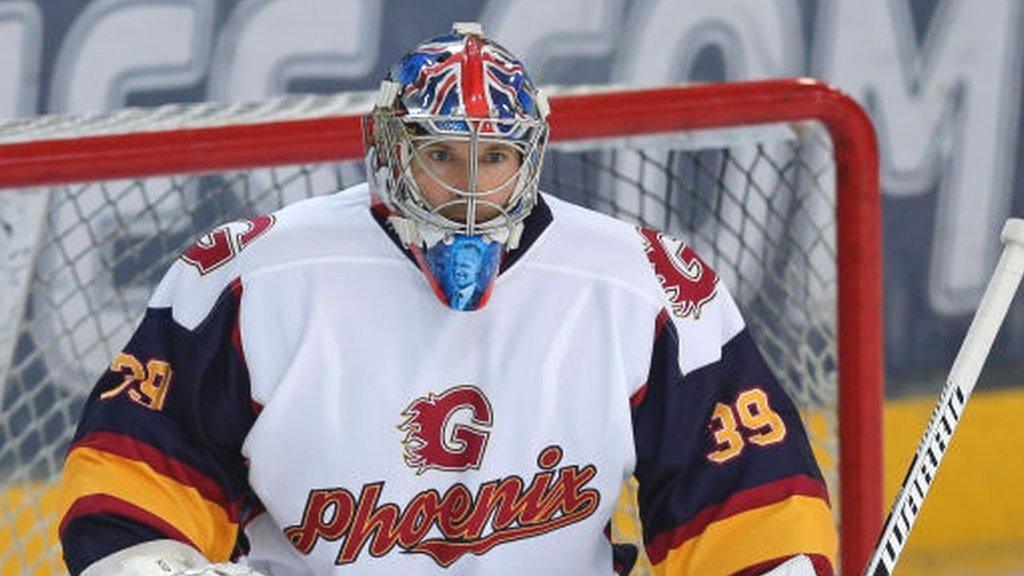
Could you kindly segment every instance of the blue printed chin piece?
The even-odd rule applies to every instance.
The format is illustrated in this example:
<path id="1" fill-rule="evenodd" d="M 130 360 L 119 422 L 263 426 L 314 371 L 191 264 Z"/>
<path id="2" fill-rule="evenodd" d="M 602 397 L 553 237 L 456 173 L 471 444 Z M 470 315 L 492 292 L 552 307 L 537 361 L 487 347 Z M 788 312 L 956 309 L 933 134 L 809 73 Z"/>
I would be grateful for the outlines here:
<path id="1" fill-rule="evenodd" d="M 424 252 L 424 259 L 431 275 L 437 280 L 438 286 L 446 299 L 449 307 L 455 310 L 469 311 L 478 309 L 486 303 L 500 264 L 503 245 L 499 242 L 487 241 L 481 236 L 456 234 L 450 243 L 439 242 Z"/>

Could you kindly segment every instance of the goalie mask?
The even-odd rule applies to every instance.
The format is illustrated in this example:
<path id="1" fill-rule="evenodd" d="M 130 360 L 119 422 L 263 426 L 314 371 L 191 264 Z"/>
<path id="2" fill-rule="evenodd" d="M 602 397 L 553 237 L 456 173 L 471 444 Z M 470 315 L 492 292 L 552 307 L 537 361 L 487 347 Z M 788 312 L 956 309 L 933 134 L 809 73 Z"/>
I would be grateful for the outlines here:
<path id="1" fill-rule="evenodd" d="M 429 40 L 404 56 L 389 72 L 380 89 L 374 109 L 363 122 L 368 180 L 376 204 L 386 208 L 388 220 L 401 241 L 413 254 L 441 301 L 455 310 L 475 310 L 486 303 L 504 252 L 517 248 L 524 221 L 537 202 L 537 187 L 547 135 L 547 106 L 517 58 L 497 44 L 484 38 L 479 24 L 457 23 L 450 34 Z"/>

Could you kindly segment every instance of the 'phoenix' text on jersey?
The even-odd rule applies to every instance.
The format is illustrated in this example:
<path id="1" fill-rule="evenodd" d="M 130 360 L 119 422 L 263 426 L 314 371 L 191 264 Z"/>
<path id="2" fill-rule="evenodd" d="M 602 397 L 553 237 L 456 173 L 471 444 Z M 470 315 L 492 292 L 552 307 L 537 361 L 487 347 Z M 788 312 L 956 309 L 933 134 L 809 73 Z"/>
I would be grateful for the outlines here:
<path id="1" fill-rule="evenodd" d="M 598 474 L 595 465 L 572 465 L 553 470 L 561 461 L 563 454 L 560 446 L 549 446 L 539 453 L 537 463 L 541 470 L 535 474 L 529 484 L 518 475 L 481 483 L 475 495 L 462 483 L 451 485 L 443 495 L 433 488 L 416 494 L 404 507 L 393 503 L 378 503 L 385 482 L 365 484 L 357 496 L 343 488 L 318 489 L 310 491 L 300 524 L 286 528 L 283 533 L 302 554 L 309 554 L 321 539 L 328 541 L 343 540 L 335 563 L 346 564 L 354 563 L 367 545 L 372 556 L 378 557 L 389 553 L 396 545 L 408 552 L 427 554 L 442 566 L 447 567 L 469 552 L 480 556 L 499 544 L 538 536 L 581 521 L 593 514 L 600 502 L 600 491 L 586 486 Z"/>

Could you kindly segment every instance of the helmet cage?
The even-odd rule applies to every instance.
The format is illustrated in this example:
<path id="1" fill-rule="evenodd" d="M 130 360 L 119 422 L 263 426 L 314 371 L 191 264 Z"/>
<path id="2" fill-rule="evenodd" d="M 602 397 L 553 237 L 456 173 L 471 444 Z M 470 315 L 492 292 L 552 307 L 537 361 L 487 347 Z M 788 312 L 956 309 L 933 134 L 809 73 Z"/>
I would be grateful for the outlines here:
<path id="1" fill-rule="evenodd" d="M 548 132 L 544 119 L 524 118 L 473 118 L 463 115 L 396 115 L 391 109 L 383 108 L 374 111 L 373 128 L 377 160 L 383 170 L 376 173 L 389 181 L 380 183 L 387 200 L 403 216 L 411 219 L 421 227 L 420 241 L 427 247 L 442 239 L 450 240 L 455 234 L 475 235 L 480 234 L 502 243 L 517 238 L 520 226 L 537 202 L 537 190 Z M 468 185 L 465 189 L 454 186 L 431 169 L 423 159 L 422 150 L 434 143 L 464 141 L 469 145 Z M 518 169 L 502 182 L 485 189 L 478 187 L 478 152 L 487 142 L 508 146 L 518 155 L 520 162 Z M 420 178 L 428 177 L 451 195 L 451 199 L 436 205 L 429 203 L 412 172 L 414 163 L 419 169 Z M 489 197 L 511 185 L 515 185 L 508 199 L 500 204 Z M 464 221 L 447 217 L 453 210 L 465 214 Z M 483 221 L 479 220 L 480 207 L 494 215 Z"/>

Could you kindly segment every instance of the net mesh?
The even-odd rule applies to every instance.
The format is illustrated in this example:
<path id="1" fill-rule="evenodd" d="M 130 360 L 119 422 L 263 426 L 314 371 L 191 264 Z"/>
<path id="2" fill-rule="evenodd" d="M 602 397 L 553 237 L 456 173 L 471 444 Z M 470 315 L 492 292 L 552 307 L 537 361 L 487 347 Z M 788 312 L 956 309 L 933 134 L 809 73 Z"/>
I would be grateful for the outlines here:
<path id="1" fill-rule="evenodd" d="M 56 534 L 55 484 L 87 392 L 141 320 L 147 298 L 172 260 L 200 235 L 217 224 L 275 210 L 291 201 L 334 191 L 363 180 L 359 163 L 341 163 L 129 180 L 1 192 L 6 195 L 0 225 L 7 239 L 3 249 L 5 299 L 0 302 L 10 312 L 0 329 L 0 575 L 63 574 Z M 835 502 L 837 451 L 836 428 L 836 264 L 834 168 L 828 140 L 815 124 L 780 125 L 751 134 L 719 133 L 710 138 L 679 137 L 572 143 L 548 150 L 541 187 L 566 199 L 638 224 L 657 228 L 688 241 L 717 272 L 733 294 L 768 362 L 800 407 Z M 626 489 L 613 526 L 615 540 L 639 541 L 634 491 Z M 633 574 L 650 573 L 643 557 Z"/>

